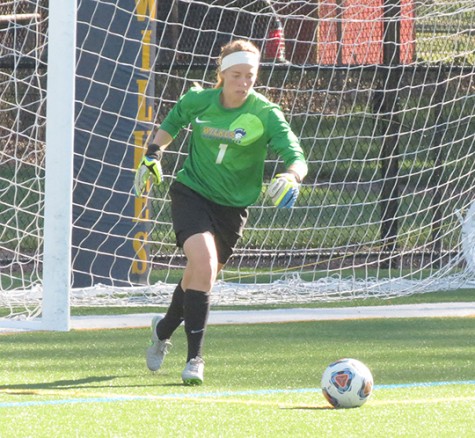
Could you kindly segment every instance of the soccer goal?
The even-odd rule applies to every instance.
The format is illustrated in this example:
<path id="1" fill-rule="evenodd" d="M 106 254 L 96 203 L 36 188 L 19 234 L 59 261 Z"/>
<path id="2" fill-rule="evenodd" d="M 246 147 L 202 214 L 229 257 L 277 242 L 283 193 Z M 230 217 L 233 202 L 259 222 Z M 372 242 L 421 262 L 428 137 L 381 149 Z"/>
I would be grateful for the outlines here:
<path id="1" fill-rule="evenodd" d="M 257 89 L 282 107 L 307 156 L 309 169 L 296 205 L 292 210 L 275 210 L 263 192 L 257 203 L 251 207 L 248 225 L 235 253 L 221 274 L 212 295 L 213 305 L 293 304 L 375 297 L 391 297 L 473 286 L 475 271 L 475 182 L 475 4 L 467 0 L 310 0 L 306 1 L 182 0 L 11 0 L 0 4 L 0 326 L 68 330 L 71 306 L 165 306 L 184 268 L 184 256 L 174 243 L 168 189 L 188 152 L 189 130 L 184 130 L 167 151 L 163 160 L 164 182 L 152 188 L 148 200 L 136 199 L 132 190 L 134 171 L 152 134 L 179 97 L 196 83 L 203 87 L 213 87 L 219 46 L 235 38 L 252 39 L 262 51 L 262 64 Z M 269 154 L 265 168 L 265 183 L 284 168 L 279 158 Z"/>

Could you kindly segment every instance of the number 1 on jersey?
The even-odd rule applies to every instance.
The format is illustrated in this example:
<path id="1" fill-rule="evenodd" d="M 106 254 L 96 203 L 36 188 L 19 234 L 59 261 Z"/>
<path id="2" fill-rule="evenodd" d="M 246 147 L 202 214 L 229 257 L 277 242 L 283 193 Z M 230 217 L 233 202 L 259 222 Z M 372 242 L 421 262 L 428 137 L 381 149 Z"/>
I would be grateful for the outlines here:
<path id="1" fill-rule="evenodd" d="M 216 164 L 221 164 L 224 158 L 228 144 L 220 144 L 219 147 L 219 152 L 216 159 Z"/>

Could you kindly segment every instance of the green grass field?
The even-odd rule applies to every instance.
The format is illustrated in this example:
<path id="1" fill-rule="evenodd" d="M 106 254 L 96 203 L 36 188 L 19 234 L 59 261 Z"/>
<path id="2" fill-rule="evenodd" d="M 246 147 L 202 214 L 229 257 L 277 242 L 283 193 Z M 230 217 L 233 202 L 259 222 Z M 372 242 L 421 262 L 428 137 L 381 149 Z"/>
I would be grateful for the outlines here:
<path id="1" fill-rule="evenodd" d="M 75 331 L 64 333 L 32 332 L 0 336 L 2 367 L 0 385 L 0 437 L 139 437 L 143 436 L 170 437 L 197 436 L 201 437 L 360 436 L 384 437 L 393 436 L 449 436 L 470 437 L 475 429 L 475 320 L 471 318 L 365 320 L 222 326 L 210 326 L 207 333 L 205 383 L 200 387 L 183 387 L 180 379 L 185 357 L 185 338 L 182 328 L 175 333 L 172 349 L 159 373 L 150 373 L 145 367 L 144 352 L 148 344 L 149 329 Z M 354 357 L 366 363 L 372 371 L 376 386 L 370 399 L 361 409 L 339 410 L 330 408 L 319 390 L 321 373 L 329 363 L 341 357 Z"/>

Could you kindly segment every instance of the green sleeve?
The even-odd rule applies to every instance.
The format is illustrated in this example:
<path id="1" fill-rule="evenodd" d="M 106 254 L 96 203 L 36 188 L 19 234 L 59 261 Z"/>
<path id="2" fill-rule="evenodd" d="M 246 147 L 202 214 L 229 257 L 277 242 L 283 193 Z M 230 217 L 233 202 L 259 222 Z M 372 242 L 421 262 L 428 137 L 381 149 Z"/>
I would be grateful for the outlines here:
<path id="1" fill-rule="evenodd" d="M 177 136 L 180 131 L 190 123 L 193 117 L 193 110 L 196 110 L 199 105 L 199 94 L 202 89 L 193 87 L 181 97 L 168 114 L 160 126 L 160 128 L 166 131 L 174 138 Z"/>
<path id="2" fill-rule="evenodd" d="M 292 130 L 289 124 L 286 120 L 282 112 L 279 108 L 275 108 L 270 111 L 268 118 L 269 127 L 268 127 L 270 139 L 269 144 L 271 149 L 281 157 L 284 162 L 286 168 L 293 164 L 298 164 L 301 169 L 305 170 L 305 175 L 307 172 L 307 166 L 303 151 L 300 145 L 299 140 Z"/>

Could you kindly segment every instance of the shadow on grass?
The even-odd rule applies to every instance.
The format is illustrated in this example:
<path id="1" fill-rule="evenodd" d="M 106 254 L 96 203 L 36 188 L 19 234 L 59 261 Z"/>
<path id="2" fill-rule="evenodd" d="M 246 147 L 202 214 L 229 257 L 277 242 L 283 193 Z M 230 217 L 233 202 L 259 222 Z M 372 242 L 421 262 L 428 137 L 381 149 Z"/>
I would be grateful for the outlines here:
<path id="1" fill-rule="evenodd" d="M 335 410 L 335 408 L 327 405 L 323 406 L 306 405 L 304 406 L 299 406 L 285 407 L 281 407 L 282 410 Z"/>
<path id="2" fill-rule="evenodd" d="M 35 394 L 39 391 L 43 390 L 63 390 L 80 389 L 119 388 L 168 387 L 182 387 L 184 386 L 182 382 L 161 384 L 157 383 L 144 385 L 134 384 L 136 385 L 114 385 L 113 387 L 108 385 L 96 385 L 99 383 L 112 381 L 118 378 L 122 379 L 125 377 L 135 377 L 133 376 L 121 376 L 93 376 L 80 379 L 60 380 L 49 382 L 2 385 L 0 385 L 0 392 L 7 392 L 14 395 L 15 391 L 19 394 Z"/>
<path id="3" fill-rule="evenodd" d="M 183 382 L 179 382 L 175 383 L 171 383 L 157 384 L 153 386 L 162 387 L 186 387 Z M 197 387 L 201 387 L 198 385 L 194 386 Z M 187 387 L 191 387 L 193 386 L 189 386 Z"/>
<path id="4" fill-rule="evenodd" d="M 27 391 L 32 390 L 30 391 L 45 389 L 54 389 L 93 388 L 97 388 L 97 386 L 92 386 L 89 384 L 110 381 L 119 377 L 122 378 L 125 376 L 92 376 L 87 378 L 71 380 L 59 380 L 51 382 L 32 383 L 5 385 L 0 385 L 0 391 L 15 390 Z"/>

